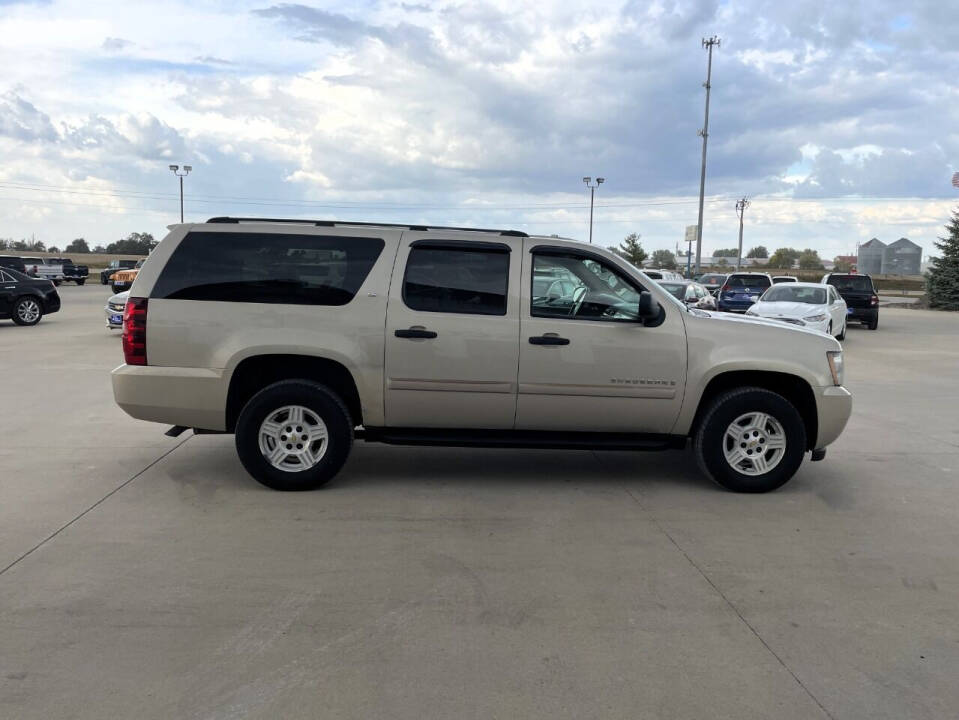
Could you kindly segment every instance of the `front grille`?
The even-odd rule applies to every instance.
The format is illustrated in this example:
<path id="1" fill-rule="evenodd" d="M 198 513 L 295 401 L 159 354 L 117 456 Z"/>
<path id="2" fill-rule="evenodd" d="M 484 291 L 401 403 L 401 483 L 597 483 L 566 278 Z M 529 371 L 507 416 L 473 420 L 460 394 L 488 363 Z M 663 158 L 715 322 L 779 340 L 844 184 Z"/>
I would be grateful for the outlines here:
<path id="1" fill-rule="evenodd" d="M 801 326 L 806 324 L 802 320 L 795 318 L 778 317 L 777 320 L 784 322 Z"/>
<path id="2" fill-rule="evenodd" d="M 113 303 L 109 303 L 109 307 L 111 311 L 122 313 L 125 308 L 124 304 Z"/>

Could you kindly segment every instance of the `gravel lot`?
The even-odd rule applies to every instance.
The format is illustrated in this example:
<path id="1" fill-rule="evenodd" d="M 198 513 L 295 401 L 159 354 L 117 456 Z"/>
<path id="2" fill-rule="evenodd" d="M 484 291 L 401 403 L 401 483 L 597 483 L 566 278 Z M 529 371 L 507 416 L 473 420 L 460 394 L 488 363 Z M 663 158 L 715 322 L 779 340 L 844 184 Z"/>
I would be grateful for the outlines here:
<path id="1" fill-rule="evenodd" d="M 942 718 L 959 714 L 959 315 L 884 308 L 877 333 L 851 326 L 846 342 L 847 382 L 856 402 L 849 426 L 822 463 L 808 463 L 783 490 L 764 496 L 730 495 L 698 476 L 689 453 L 617 453 L 403 448 L 358 444 L 346 468 L 328 489 L 290 496 L 261 488 L 242 471 L 229 436 L 163 437 L 164 427 L 131 420 L 113 404 L 108 371 L 121 361 L 119 334 L 103 327 L 106 287 L 61 287 L 64 310 L 27 329 L 0 320 L 0 718 L 505 718 Z"/>

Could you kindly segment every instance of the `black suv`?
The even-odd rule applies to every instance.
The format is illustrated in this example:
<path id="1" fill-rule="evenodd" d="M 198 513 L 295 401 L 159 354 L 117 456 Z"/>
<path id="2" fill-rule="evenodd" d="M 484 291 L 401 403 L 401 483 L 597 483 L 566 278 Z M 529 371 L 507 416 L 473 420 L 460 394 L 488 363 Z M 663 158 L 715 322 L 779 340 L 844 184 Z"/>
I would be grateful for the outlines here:
<path id="1" fill-rule="evenodd" d="M 17 256 L 12 256 L 0 255 L 0 267 L 4 267 L 11 268 L 21 273 L 26 273 L 26 267 L 22 258 Z"/>
<path id="2" fill-rule="evenodd" d="M 0 271 L 0 319 L 11 319 L 18 325 L 32 326 L 38 323 L 43 315 L 57 312 L 60 308 L 60 297 L 52 281 L 30 277 L 10 267 L 3 267 Z"/>
<path id="3" fill-rule="evenodd" d="M 871 330 L 876 330 L 878 326 L 879 310 L 879 299 L 869 275 L 837 273 L 831 273 L 823 277 L 822 283 L 834 286 L 847 305 L 847 314 L 849 320 L 859 320 Z"/>

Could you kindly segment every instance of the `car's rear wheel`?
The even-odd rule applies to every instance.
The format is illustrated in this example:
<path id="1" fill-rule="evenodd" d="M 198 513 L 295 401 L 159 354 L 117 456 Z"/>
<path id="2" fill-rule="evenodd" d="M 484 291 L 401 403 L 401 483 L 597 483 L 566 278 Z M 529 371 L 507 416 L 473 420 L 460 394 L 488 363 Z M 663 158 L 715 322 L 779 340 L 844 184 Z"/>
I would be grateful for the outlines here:
<path id="1" fill-rule="evenodd" d="M 758 493 L 771 491 L 785 484 L 798 470 L 807 448 L 805 427 L 799 412 L 785 397 L 771 391 L 755 387 L 746 387 L 727 391 L 714 399 L 707 410 L 694 436 L 694 450 L 701 469 L 718 484 L 735 492 Z"/>
<path id="2" fill-rule="evenodd" d="M 349 412 L 339 396 L 324 386 L 307 380 L 286 380 L 269 385 L 251 398 L 240 412 L 235 431 L 235 443 L 241 462 L 254 479 L 270 488 L 285 491 L 300 491 L 318 488 L 334 477 L 346 461 L 353 443 L 353 425 Z"/>
<path id="3" fill-rule="evenodd" d="M 868 324 L 868 330 L 876 330 L 878 327 L 878 315 L 877 315 L 871 319 Z"/>
<path id="4" fill-rule="evenodd" d="M 78 286 L 83 286 L 85 282 L 85 279 L 78 279 L 77 278 L 76 283 Z"/>
<path id="5" fill-rule="evenodd" d="M 26 296 L 18 299 L 14 305 L 12 319 L 17 325 L 26 326 L 32 326 L 37 324 L 40 320 L 43 314 L 43 310 L 39 300 L 31 296 Z"/>

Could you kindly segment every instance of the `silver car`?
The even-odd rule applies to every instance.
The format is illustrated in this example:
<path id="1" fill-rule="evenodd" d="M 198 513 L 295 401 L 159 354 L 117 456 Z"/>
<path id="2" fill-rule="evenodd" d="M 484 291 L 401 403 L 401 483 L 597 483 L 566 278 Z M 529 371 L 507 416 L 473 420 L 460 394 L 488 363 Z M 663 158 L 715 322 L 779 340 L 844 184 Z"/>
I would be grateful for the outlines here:
<path id="1" fill-rule="evenodd" d="M 107 327 L 112 330 L 122 328 L 123 316 L 129 294 L 129 291 L 124 291 L 110 297 L 104 309 L 107 322 Z"/>

